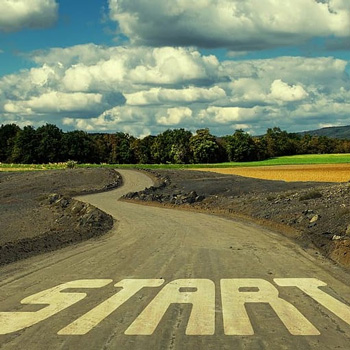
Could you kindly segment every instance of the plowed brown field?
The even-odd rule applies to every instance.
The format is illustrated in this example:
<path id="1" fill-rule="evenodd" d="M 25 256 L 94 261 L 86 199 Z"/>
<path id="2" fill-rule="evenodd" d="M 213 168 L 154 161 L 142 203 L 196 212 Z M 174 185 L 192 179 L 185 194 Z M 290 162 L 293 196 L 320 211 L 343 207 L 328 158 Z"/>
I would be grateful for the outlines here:
<path id="1" fill-rule="evenodd" d="M 291 182 L 296 181 L 306 181 L 329 182 L 346 182 L 350 181 L 350 164 L 329 164 L 325 165 L 298 165 L 276 166 L 249 167 L 231 168 L 208 168 L 196 169 L 194 170 L 209 171 L 224 174 L 238 175 L 247 177 L 271 180 L 282 180 Z"/>

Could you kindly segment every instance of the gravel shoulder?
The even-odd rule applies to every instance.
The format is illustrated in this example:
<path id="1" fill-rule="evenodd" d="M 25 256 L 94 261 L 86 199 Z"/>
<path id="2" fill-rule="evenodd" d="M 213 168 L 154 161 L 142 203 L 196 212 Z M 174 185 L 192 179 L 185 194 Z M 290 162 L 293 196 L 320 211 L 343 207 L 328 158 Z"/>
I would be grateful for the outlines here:
<path id="1" fill-rule="evenodd" d="M 113 170 L 107 169 L 67 169 L 54 171 L 12 172 L 0 172 L 0 265 L 8 263 L 47 251 L 51 251 L 65 246 L 101 235 L 111 229 L 113 225 L 113 218 L 93 206 L 78 202 L 73 196 L 90 193 L 94 193 L 118 187 L 121 183 L 121 176 Z"/>
<path id="2" fill-rule="evenodd" d="M 180 170 L 157 170 L 157 173 L 151 172 L 158 180 L 159 185 L 143 191 L 129 194 L 124 199 L 165 206 L 177 207 L 187 210 L 196 210 L 235 218 L 252 219 L 260 224 L 273 228 L 281 233 L 294 239 L 305 249 L 314 250 L 314 254 L 321 254 L 346 267 L 350 268 L 350 183 L 297 182 L 274 181 L 249 178 L 236 175 L 224 175 L 211 172 Z"/>

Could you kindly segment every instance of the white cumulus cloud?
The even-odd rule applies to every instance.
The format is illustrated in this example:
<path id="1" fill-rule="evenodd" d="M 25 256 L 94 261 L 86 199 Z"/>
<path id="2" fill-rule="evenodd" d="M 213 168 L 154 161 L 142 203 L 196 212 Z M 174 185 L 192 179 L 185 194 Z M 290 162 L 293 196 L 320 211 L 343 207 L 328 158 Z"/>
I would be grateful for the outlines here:
<path id="1" fill-rule="evenodd" d="M 91 64 L 91 57 L 87 58 L 87 64 L 83 56 L 80 57 L 81 61 L 77 64 L 71 64 L 67 70 L 62 81 L 66 89 L 73 91 L 88 91 L 92 89 L 103 90 L 119 89 L 122 86 L 137 84 L 140 85 L 169 85 L 187 82 L 212 79 L 216 75 L 216 71 L 219 66 L 218 60 L 213 56 L 201 56 L 199 52 L 193 49 L 168 47 L 152 49 L 144 47 L 135 47 L 130 48 L 118 47 L 107 52 L 102 47 L 100 60 L 95 59 Z M 60 60 L 61 55 L 65 56 L 65 52 L 57 53 L 60 62 L 65 61 L 64 57 Z M 71 52 L 67 52 L 70 58 Z"/>
<path id="2" fill-rule="evenodd" d="M 111 19 L 117 21 L 122 32 L 131 39 L 131 43 L 155 46 L 174 45 L 178 46 L 225 47 L 233 51 L 255 50 L 280 46 L 299 44 L 316 36 L 334 37 L 349 37 L 350 17 L 349 0 L 285 0 L 281 1 L 269 0 L 156 0 L 149 1 L 141 0 L 109 0 L 110 14 Z"/>
<path id="3" fill-rule="evenodd" d="M 53 91 L 41 95 L 38 97 L 33 97 L 29 100 L 21 101 L 16 101 L 5 104 L 4 108 L 6 112 L 17 113 L 24 110 L 26 113 L 31 114 L 34 112 L 41 113 L 50 113 L 70 112 L 85 111 L 95 109 L 96 105 L 100 104 L 102 100 L 102 94 L 82 93 L 65 93 Z"/>
<path id="4" fill-rule="evenodd" d="M 268 128 L 276 125 L 292 131 L 329 123 L 346 124 L 349 116 L 350 80 L 347 71 L 348 61 L 329 57 L 306 58 L 302 57 L 284 57 L 240 61 L 230 60 L 219 62 L 214 56 L 201 54 L 195 48 L 105 47 L 90 44 L 33 53 L 37 67 L 0 78 L 0 123 L 11 121 L 23 125 L 24 120 L 34 125 L 51 122 L 63 127 L 73 127 L 90 131 L 124 131 L 136 136 L 158 133 L 169 127 L 184 127 L 194 131 L 199 128 L 210 127 L 217 135 L 229 133 L 241 125 L 247 125 L 252 133 L 261 134 Z"/>
<path id="5" fill-rule="evenodd" d="M 277 79 L 272 83 L 271 88 L 271 92 L 269 96 L 273 99 L 279 100 L 283 102 L 288 102 L 297 101 L 305 99 L 308 95 L 308 94 L 301 85 L 293 85 L 291 86 L 284 82 L 280 79 Z"/>
<path id="6" fill-rule="evenodd" d="M 142 91 L 134 93 L 129 94 L 125 94 L 127 105 L 145 105 L 156 104 L 183 103 L 206 102 L 214 101 L 226 97 L 225 91 L 221 87 L 216 86 L 209 88 L 203 88 L 193 86 L 188 88 L 180 89 L 153 88 L 147 91 Z"/>
<path id="7" fill-rule="evenodd" d="M 240 123 L 250 121 L 258 116 L 258 109 L 255 107 L 251 108 L 231 107 L 218 107 L 212 106 L 214 107 L 208 107 L 207 109 L 200 111 L 199 116 L 203 119 L 208 123 L 213 123 L 213 122 L 226 125 L 233 123 Z"/>
<path id="8" fill-rule="evenodd" d="M 192 111 L 190 108 L 186 107 L 174 107 L 176 108 L 171 108 L 167 109 L 167 115 L 165 116 L 161 116 L 157 118 L 157 122 L 161 125 L 170 126 L 177 126 L 181 123 L 188 119 L 192 116 Z"/>
<path id="9" fill-rule="evenodd" d="M 58 12 L 58 3 L 54 0 L 0 0 L 0 31 L 8 32 L 17 31 L 23 28 L 42 28 L 50 26 L 57 20 Z"/>

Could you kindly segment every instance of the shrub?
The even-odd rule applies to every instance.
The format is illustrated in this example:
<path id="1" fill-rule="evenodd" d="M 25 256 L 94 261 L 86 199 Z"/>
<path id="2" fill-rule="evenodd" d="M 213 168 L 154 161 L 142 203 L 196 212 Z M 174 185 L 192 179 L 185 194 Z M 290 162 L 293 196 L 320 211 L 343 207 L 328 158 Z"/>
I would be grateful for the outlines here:
<path id="1" fill-rule="evenodd" d="M 66 168 L 71 169 L 75 168 L 77 164 L 77 162 L 72 160 L 70 160 L 66 162 Z"/>

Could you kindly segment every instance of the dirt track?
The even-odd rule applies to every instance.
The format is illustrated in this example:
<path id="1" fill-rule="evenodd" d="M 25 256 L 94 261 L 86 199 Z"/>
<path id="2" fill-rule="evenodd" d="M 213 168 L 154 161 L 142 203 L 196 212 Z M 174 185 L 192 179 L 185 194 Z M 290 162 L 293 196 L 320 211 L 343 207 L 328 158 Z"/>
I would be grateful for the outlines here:
<path id="1" fill-rule="evenodd" d="M 69 281 L 86 280 L 78 289 L 67 289 L 66 300 L 73 291 L 86 292 L 87 297 L 53 316 L 28 328 L 8 334 L 0 335 L 0 346 L 1 350 L 14 349 L 88 349 L 251 349 L 256 350 L 293 349 L 349 349 L 350 335 L 350 319 L 346 322 L 325 307 L 303 293 L 296 287 L 277 287 L 278 278 L 297 279 L 307 278 L 318 279 L 329 285 L 321 288 L 338 305 L 350 315 L 350 275 L 321 258 L 315 259 L 284 237 L 250 223 L 237 222 L 209 215 L 143 206 L 117 201 L 121 194 L 152 184 L 146 175 L 124 170 L 125 186 L 115 191 L 85 196 L 81 198 L 113 215 L 120 223 L 110 234 L 98 240 L 67 248 L 0 268 L 0 310 L 35 313 L 37 306 L 20 306 L 19 302 L 24 298 Z M 247 304 L 248 322 L 254 330 L 252 335 L 229 335 L 231 322 L 224 327 L 223 318 L 230 304 L 223 306 L 221 297 L 224 285 L 219 286 L 222 279 L 234 279 L 235 283 L 242 282 L 245 287 L 239 294 L 258 292 L 257 288 L 251 288 L 250 283 L 254 286 L 264 283 L 272 290 L 278 289 L 280 296 L 304 315 L 309 322 L 305 328 L 305 318 L 300 324 L 294 320 L 290 308 L 282 324 L 281 319 L 266 303 Z M 158 294 L 160 290 L 173 290 L 169 282 L 181 279 L 172 293 L 185 295 L 183 302 L 195 294 L 214 298 L 214 309 L 203 303 L 193 316 L 195 335 L 186 335 L 191 309 L 188 305 L 172 304 L 158 325 L 156 309 L 148 309 L 150 315 L 141 324 L 133 323 L 152 300 L 161 300 Z M 114 284 L 124 279 L 135 280 L 147 278 L 160 285 L 165 280 L 164 287 L 144 288 L 118 308 L 117 299 L 112 295 L 120 295 Z M 200 321 L 208 321 L 211 328 L 211 316 L 214 315 L 214 332 L 208 331 Z M 191 287 L 189 278 L 195 286 L 205 285 L 204 294 Z M 0 322 L 8 322 L 10 314 L 0 313 Z M 157 328 L 152 335 L 143 335 L 152 324 Z M 89 331 L 84 335 L 73 335 L 82 328 Z M 72 323 L 93 309 L 80 323 Z M 83 285 L 96 283 L 95 288 L 85 289 Z M 292 335 L 293 330 L 302 334 Z M 228 296 L 235 290 L 229 289 Z"/>
<path id="2" fill-rule="evenodd" d="M 175 207 L 187 210 L 194 210 L 221 215 L 232 218 L 243 217 L 247 220 L 253 220 L 265 226 L 278 230 L 283 234 L 296 238 L 301 247 L 316 246 L 321 253 L 339 263 L 350 268 L 350 183 L 297 182 L 275 181 L 249 178 L 236 175 L 228 175 L 211 172 L 179 170 L 157 170 L 157 174 L 163 179 L 164 186 L 128 195 L 130 199 L 167 207 Z M 277 173 L 279 167 L 274 167 Z"/>

